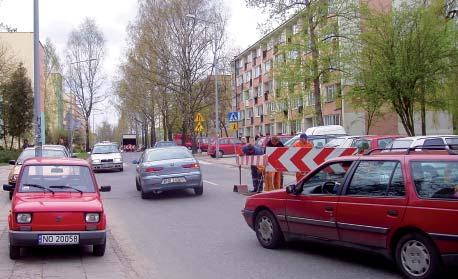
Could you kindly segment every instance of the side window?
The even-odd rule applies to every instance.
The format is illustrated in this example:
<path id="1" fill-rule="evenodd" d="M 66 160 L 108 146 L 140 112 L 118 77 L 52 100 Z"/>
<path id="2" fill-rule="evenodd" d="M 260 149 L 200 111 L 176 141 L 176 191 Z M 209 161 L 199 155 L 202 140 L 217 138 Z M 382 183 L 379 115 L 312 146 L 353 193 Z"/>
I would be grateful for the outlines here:
<path id="1" fill-rule="evenodd" d="M 393 142 L 393 139 L 391 138 L 388 138 L 384 139 L 379 139 L 377 142 L 378 148 L 380 148 L 384 149 L 388 146 Z"/>
<path id="2" fill-rule="evenodd" d="M 428 149 L 437 149 L 442 150 L 440 149 L 445 149 L 444 142 L 442 139 L 443 138 L 434 138 L 430 139 L 427 139 L 425 140 L 423 145 L 424 147 L 428 147 Z"/>
<path id="3" fill-rule="evenodd" d="M 411 169 L 412 177 L 416 192 L 422 198 L 449 199 L 453 199 L 458 200 L 458 162 L 454 161 L 424 161 L 422 162 L 411 162 Z"/>
<path id="4" fill-rule="evenodd" d="M 345 176 L 348 171 L 352 165 L 353 161 L 346 161 L 342 162 L 338 162 L 327 165 L 322 168 L 310 178 L 303 182 L 303 195 L 315 194 L 335 194 L 339 193 L 341 185 L 343 184 Z M 323 185 L 327 182 L 331 182 L 335 183 L 335 187 L 332 187 L 328 189 L 323 193 Z"/>
<path id="5" fill-rule="evenodd" d="M 221 139 L 219 144 L 221 145 L 222 144 L 228 144 L 228 140 L 226 139 Z"/>
<path id="6" fill-rule="evenodd" d="M 347 195 L 370 196 L 387 196 L 389 190 L 390 183 L 393 173 L 395 173 L 395 168 L 399 163 L 395 161 L 361 161 L 357 167 L 347 190 Z M 401 181 L 402 179 L 402 173 L 401 175 Z M 398 182 L 399 178 L 397 178 Z"/>

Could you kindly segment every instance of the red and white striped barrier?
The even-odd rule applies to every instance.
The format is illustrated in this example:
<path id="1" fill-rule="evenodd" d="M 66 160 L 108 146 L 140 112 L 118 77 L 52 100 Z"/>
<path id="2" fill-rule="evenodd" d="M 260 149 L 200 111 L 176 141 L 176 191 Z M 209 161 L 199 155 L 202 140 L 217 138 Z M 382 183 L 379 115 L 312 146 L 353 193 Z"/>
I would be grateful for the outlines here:
<path id="1" fill-rule="evenodd" d="M 336 157 L 352 155 L 356 152 L 357 148 L 314 148 L 284 147 L 275 148 L 271 147 L 266 147 L 267 165 L 267 171 L 301 172 L 308 172 L 315 169 L 319 165 L 328 160 Z"/>
<path id="2" fill-rule="evenodd" d="M 238 166 L 243 165 L 249 165 L 247 166 L 256 165 L 260 165 L 265 166 L 266 164 L 266 156 L 264 155 L 241 155 L 243 156 L 238 155 L 236 158 L 236 162 Z"/>

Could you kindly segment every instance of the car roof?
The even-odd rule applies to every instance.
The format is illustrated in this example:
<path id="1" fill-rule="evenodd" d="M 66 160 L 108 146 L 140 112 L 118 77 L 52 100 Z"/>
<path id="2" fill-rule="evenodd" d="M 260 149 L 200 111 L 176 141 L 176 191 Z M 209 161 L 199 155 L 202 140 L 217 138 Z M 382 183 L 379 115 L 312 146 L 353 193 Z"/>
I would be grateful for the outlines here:
<path id="1" fill-rule="evenodd" d="M 331 162 L 344 160 L 346 161 L 353 160 L 351 161 L 358 160 L 368 160 L 397 161 L 405 159 L 408 161 L 422 160 L 429 161 L 427 160 L 439 161 L 443 160 L 452 161 L 458 161 L 458 155 L 450 155 L 443 153 L 419 153 L 421 152 L 415 153 L 407 154 L 399 152 L 391 152 L 387 153 L 382 153 L 367 155 L 359 155 L 343 156 L 334 158 L 326 162 Z"/>
<path id="2" fill-rule="evenodd" d="M 58 150 L 60 151 L 65 150 L 65 147 L 62 146 L 62 147 L 58 145 L 44 145 L 43 144 L 42 149 L 53 150 Z M 32 147 L 28 147 L 25 149 L 23 150 L 34 150 L 38 147 L 36 146 Z"/>
<path id="3" fill-rule="evenodd" d="M 85 166 L 89 167 L 89 163 L 86 160 L 74 158 L 53 158 L 35 157 L 25 160 L 25 161 L 23 165 L 25 166 L 30 165 L 60 165 L 79 166 Z"/>
<path id="4" fill-rule="evenodd" d="M 395 139 L 397 140 L 417 140 L 421 139 L 438 138 L 443 138 L 458 137 L 458 135 L 427 135 L 425 136 L 417 136 L 403 137 Z"/>
<path id="5" fill-rule="evenodd" d="M 187 147 L 183 146 L 168 146 L 166 147 L 150 148 L 146 149 L 146 151 L 152 151 L 152 150 L 156 151 L 160 150 L 164 150 L 168 151 L 172 149 L 180 149 L 188 151 L 190 150 Z"/>
<path id="6" fill-rule="evenodd" d="M 117 145 L 117 143 L 111 142 L 100 142 L 102 143 L 97 143 L 93 146 L 102 145 Z"/>

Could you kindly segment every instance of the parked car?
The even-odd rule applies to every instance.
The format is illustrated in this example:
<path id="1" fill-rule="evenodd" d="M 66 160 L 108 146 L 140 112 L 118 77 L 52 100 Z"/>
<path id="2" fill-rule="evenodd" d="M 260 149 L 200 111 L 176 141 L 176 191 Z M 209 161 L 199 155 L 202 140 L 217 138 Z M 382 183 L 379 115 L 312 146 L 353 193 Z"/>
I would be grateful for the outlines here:
<path id="1" fill-rule="evenodd" d="M 110 191 L 111 186 L 103 186 L 99 189 L 95 178 L 88 163 L 80 159 L 33 158 L 24 162 L 23 166 L 17 181 L 17 188 L 10 185 L 3 185 L 4 191 L 14 191 L 10 212 L 8 217 L 9 231 L 9 254 L 11 259 L 19 259 L 22 247 L 41 246 L 86 245 L 93 245 L 93 255 L 104 256 L 106 241 L 106 218 L 99 192 Z"/>
<path id="2" fill-rule="evenodd" d="M 207 152 L 208 150 L 209 143 L 209 139 L 204 137 L 200 137 L 196 139 L 196 143 L 197 149 L 199 149 L 199 147 L 202 152 Z M 187 141 L 185 145 L 188 149 L 192 149 L 192 143 L 191 141 Z"/>
<path id="3" fill-rule="evenodd" d="M 319 148 L 323 148 L 327 143 L 336 138 L 335 136 L 331 135 L 311 135 L 307 137 L 309 142 L 310 141 L 313 145 L 314 147 Z M 285 143 L 285 147 L 292 147 L 298 140 L 299 142 L 300 134 L 298 134 Z"/>
<path id="4" fill-rule="evenodd" d="M 8 177 L 8 183 L 14 187 L 15 185 L 23 164 L 25 160 L 35 157 L 36 151 L 36 147 L 30 147 L 23 150 L 19 156 L 17 160 L 9 160 L 9 164 L 14 166 L 10 170 Z M 42 145 L 42 157 L 50 157 L 55 158 L 66 157 L 70 157 L 70 153 L 68 151 L 64 146 L 58 145 Z M 10 191 L 9 196 L 10 201 L 14 191 Z"/>
<path id="5" fill-rule="evenodd" d="M 366 150 L 377 149 L 384 149 L 392 143 L 395 139 L 400 138 L 402 137 L 398 135 L 389 135 L 379 136 L 371 135 L 369 136 L 363 136 L 360 138 L 353 141 L 351 147 L 361 148 L 364 145 L 368 146 Z"/>
<path id="6" fill-rule="evenodd" d="M 132 161 L 137 165 L 136 172 L 136 189 L 141 192 L 141 197 L 145 199 L 169 190 L 187 189 L 189 188 L 193 189 L 196 195 L 203 195 L 203 181 L 199 163 L 193 156 L 186 147 L 178 146 L 177 147 L 159 148 L 148 149 L 144 151 L 138 161 Z"/>
<path id="7" fill-rule="evenodd" d="M 436 151 L 444 154 L 434 154 L 423 152 L 409 155 L 396 153 L 379 155 L 340 157 L 327 161 L 311 172 L 296 184 L 291 185 L 282 190 L 257 194 L 248 198 L 242 213 L 248 225 L 255 231 L 258 241 L 263 247 L 271 249 L 279 247 L 284 240 L 311 240 L 364 249 L 381 253 L 394 260 L 405 277 L 418 279 L 437 278 L 442 270 L 442 264 L 458 263 L 458 223 L 452 220 L 458 220 L 458 155 L 447 155 L 442 151 Z"/>
<path id="8" fill-rule="evenodd" d="M 403 150 L 409 148 L 417 147 L 420 148 L 425 147 L 429 149 L 458 149 L 458 135 L 432 135 L 430 136 L 426 136 L 404 137 L 396 139 L 386 148 L 392 150 Z"/>
<path id="9" fill-rule="evenodd" d="M 100 143 L 95 145 L 90 153 L 89 161 L 93 170 L 93 171 L 108 170 L 117 170 L 121 172 L 123 171 L 123 160 L 119 149 L 116 144 L 108 143 Z"/>
<path id="10" fill-rule="evenodd" d="M 344 148 L 355 147 L 356 145 L 356 143 L 359 139 L 365 137 L 363 136 L 341 136 L 333 139 L 327 143 L 326 143 L 324 147 Z"/>
<path id="11" fill-rule="evenodd" d="M 166 147 L 177 146 L 175 142 L 173 141 L 159 141 L 155 143 L 154 148 L 162 148 Z"/>
<path id="12" fill-rule="evenodd" d="M 266 137 L 261 137 L 256 141 L 256 145 L 260 146 L 265 151 L 267 143 L 270 140 L 271 136 L 264 136 Z M 282 143 L 284 144 L 290 140 L 293 136 L 289 135 L 277 135 L 277 136 Z"/>
<path id="13" fill-rule="evenodd" d="M 308 135 L 326 135 L 341 136 L 345 136 L 346 132 L 344 127 L 340 125 L 325 125 L 323 126 L 317 126 L 308 128 L 305 132 Z"/>
<path id="14" fill-rule="evenodd" d="M 207 154 L 214 158 L 218 155 L 218 157 L 221 157 L 225 155 L 230 155 L 239 154 L 242 146 L 243 145 L 241 141 L 237 139 L 231 138 L 219 138 L 219 154 L 216 154 L 216 142 L 214 141 L 210 143 L 207 152 Z"/>

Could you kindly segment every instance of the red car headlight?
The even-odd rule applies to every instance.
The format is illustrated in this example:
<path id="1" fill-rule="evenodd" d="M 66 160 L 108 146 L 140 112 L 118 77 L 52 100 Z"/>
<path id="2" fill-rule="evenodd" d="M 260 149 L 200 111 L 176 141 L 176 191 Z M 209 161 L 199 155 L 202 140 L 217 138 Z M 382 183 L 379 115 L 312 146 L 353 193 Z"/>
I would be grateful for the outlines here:
<path id="1" fill-rule="evenodd" d="M 86 223 L 98 223 L 100 220 L 100 214 L 98 213 L 86 213 L 85 218 Z"/>
<path id="2" fill-rule="evenodd" d="M 32 214 L 30 213 L 17 213 L 16 215 L 16 219 L 17 223 L 22 224 L 27 224 L 31 223 L 32 219 Z"/>

